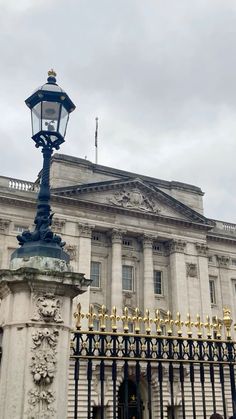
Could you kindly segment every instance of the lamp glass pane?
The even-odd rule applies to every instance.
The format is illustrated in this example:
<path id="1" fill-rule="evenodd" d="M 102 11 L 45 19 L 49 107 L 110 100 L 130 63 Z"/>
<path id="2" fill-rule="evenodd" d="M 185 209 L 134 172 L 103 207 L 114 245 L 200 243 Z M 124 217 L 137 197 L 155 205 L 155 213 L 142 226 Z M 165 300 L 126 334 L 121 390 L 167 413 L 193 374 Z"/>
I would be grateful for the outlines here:
<path id="1" fill-rule="evenodd" d="M 47 131 L 57 131 L 58 129 L 58 121 L 60 113 L 60 104 L 56 102 L 49 102 L 45 101 L 43 102 L 42 103 L 42 130 Z"/>
<path id="2" fill-rule="evenodd" d="M 32 133 L 33 135 L 40 131 L 41 129 L 41 103 L 39 103 L 33 108 L 32 109 Z"/>
<path id="3" fill-rule="evenodd" d="M 60 120 L 59 131 L 63 138 L 64 138 L 66 131 L 67 124 L 69 116 L 69 114 L 66 109 L 62 105 Z"/>

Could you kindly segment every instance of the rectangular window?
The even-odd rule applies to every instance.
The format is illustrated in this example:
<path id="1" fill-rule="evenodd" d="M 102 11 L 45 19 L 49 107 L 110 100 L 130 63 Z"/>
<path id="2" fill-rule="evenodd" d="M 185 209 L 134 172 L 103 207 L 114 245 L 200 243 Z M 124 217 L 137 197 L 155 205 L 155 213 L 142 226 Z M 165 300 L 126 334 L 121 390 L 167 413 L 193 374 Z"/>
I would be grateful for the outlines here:
<path id="1" fill-rule="evenodd" d="M 213 279 L 209 280 L 210 294 L 210 298 L 211 304 L 216 304 L 216 300 L 215 285 L 215 280 L 211 280 Z"/>
<path id="2" fill-rule="evenodd" d="M 91 270 L 90 277 L 92 280 L 91 286 L 99 288 L 100 286 L 101 268 L 101 263 L 99 262 L 91 262 Z"/>
<path id="3" fill-rule="evenodd" d="M 134 290 L 133 289 L 133 268 L 132 266 L 124 265 L 122 267 L 122 286 L 123 290 L 130 291 Z"/>
<path id="4" fill-rule="evenodd" d="M 133 241 L 127 238 L 124 238 L 122 244 L 123 242 L 123 246 L 132 247 L 133 243 L 131 242 Z"/>
<path id="5" fill-rule="evenodd" d="M 19 225 L 14 225 L 14 231 L 21 233 L 26 230 L 29 228 L 27 226 Z"/>
<path id="6" fill-rule="evenodd" d="M 154 270 L 154 294 L 161 295 L 163 294 L 163 290 L 162 277 L 162 271 Z"/>

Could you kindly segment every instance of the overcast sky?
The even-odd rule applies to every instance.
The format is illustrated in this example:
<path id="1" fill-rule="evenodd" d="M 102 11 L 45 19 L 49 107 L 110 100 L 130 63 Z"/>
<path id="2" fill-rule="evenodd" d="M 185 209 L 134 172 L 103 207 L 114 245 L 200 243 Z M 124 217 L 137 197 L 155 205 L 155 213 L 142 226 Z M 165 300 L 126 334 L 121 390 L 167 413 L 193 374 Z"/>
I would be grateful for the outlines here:
<path id="1" fill-rule="evenodd" d="M 205 193 L 204 201 L 205 215 L 213 218 L 236 222 L 236 2 L 231 0 L 49 0 L 0 0 L 0 66 L 1 92 L 0 109 L 1 175 L 23 179 L 34 180 L 41 167 L 41 153 L 35 148 L 31 139 L 30 113 L 24 102 L 34 89 L 45 82 L 48 69 L 56 69 L 58 83 L 65 89 L 77 106 L 70 119 L 65 143 L 61 147 L 61 153 L 94 160 L 94 141 L 95 117 L 99 116 L 99 163 L 167 180 L 175 180 L 200 186 Z"/>

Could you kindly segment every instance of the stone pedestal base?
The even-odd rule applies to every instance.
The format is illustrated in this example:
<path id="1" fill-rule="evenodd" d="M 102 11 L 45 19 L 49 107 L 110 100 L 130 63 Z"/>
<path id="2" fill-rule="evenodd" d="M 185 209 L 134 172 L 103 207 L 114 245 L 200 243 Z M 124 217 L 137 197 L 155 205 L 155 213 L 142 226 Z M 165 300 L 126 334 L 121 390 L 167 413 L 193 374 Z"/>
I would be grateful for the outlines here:
<path id="1" fill-rule="evenodd" d="M 2 299 L 0 311 L 0 324 L 3 329 L 2 355 L 0 377 L 0 419 L 65 419 L 67 414 L 68 370 L 70 346 L 72 311 L 72 299 L 77 295 L 85 292 L 90 281 L 85 279 L 83 274 L 53 271 L 42 271 L 32 268 L 22 268 L 15 270 L 0 270 L 0 298 Z"/>

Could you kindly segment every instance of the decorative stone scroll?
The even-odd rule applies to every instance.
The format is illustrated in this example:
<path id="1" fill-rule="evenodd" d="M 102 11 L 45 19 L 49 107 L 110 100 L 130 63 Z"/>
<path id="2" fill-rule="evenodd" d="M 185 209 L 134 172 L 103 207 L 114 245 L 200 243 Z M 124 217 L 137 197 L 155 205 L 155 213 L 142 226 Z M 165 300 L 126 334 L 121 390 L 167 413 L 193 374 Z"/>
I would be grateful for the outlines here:
<path id="1" fill-rule="evenodd" d="M 114 196 L 108 198 L 108 202 L 120 207 L 132 209 L 136 209 L 140 211 L 147 212 L 157 213 L 160 211 L 158 208 L 152 193 L 147 193 L 143 194 L 138 188 L 134 188 L 129 190 L 124 189 L 114 194 Z"/>
<path id="2" fill-rule="evenodd" d="M 187 276 L 192 277 L 197 277 L 197 265 L 193 263 L 186 263 L 186 272 Z"/>
<path id="3" fill-rule="evenodd" d="M 63 322 L 61 315 L 61 301 L 60 299 L 55 297 L 55 295 L 51 293 L 46 293 L 48 294 L 40 295 L 36 295 L 34 296 L 35 304 L 35 311 L 32 320 L 36 321 L 40 321 L 41 320 L 46 322 L 50 322 L 61 323 Z"/>

